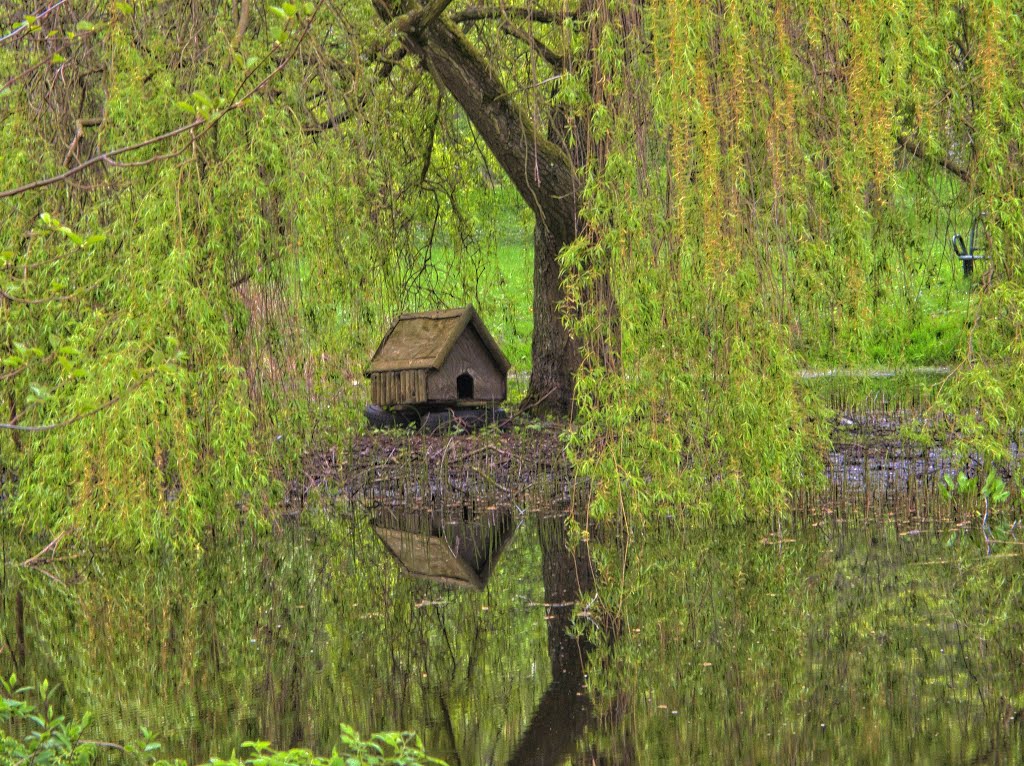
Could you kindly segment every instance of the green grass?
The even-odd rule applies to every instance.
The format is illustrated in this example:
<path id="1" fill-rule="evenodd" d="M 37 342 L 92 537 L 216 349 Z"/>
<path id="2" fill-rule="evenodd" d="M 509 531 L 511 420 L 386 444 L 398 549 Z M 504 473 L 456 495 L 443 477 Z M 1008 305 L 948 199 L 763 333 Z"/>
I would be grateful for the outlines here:
<path id="1" fill-rule="evenodd" d="M 485 319 L 516 371 L 529 371 L 531 364 L 531 344 L 533 325 L 533 244 L 500 245 L 496 252 L 497 276 L 493 293 L 493 308 Z"/>
<path id="2" fill-rule="evenodd" d="M 513 372 L 528 372 L 530 368 L 533 321 L 532 299 L 533 295 L 533 252 L 532 243 L 519 242 L 499 245 L 485 255 L 477 287 L 478 300 L 469 295 L 466 300 L 474 303 L 482 318 L 513 366 Z M 442 280 L 450 284 L 459 284 L 454 252 L 449 248 L 435 248 L 433 254 Z"/>

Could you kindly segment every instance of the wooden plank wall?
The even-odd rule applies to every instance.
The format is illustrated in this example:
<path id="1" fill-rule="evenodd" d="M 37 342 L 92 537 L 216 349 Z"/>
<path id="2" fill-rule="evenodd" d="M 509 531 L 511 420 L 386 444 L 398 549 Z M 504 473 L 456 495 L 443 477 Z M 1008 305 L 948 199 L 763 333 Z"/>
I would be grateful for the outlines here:
<path id="1" fill-rule="evenodd" d="M 400 371 L 375 373 L 371 375 L 371 402 L 380 406 L 421 403 L 427 401 L 427 376 L 425 370 L 404 370 Z"/>
<path id="2" fill-rule="evenodd" d="M 436 371 L 431 371 L 428 382 L 428 393 L 431 401 L 448 402 L 458 401 L 457 390 L 457 376 L 468 371 L 474 379 L 474 401 L 501 401 L 505 399 L 507 388 L 506 377 L 496 366 L 493 359 L 474 329 L 469 326 L 453 347 L 441 368 Z"/>

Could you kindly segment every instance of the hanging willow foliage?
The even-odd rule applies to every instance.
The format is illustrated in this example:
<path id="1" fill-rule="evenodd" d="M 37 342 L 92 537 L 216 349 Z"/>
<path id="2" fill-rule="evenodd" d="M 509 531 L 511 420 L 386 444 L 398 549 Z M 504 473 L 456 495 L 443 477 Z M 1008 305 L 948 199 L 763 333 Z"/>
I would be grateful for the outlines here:
<path id="1" fill-rule="evenodd" d="M 1005 462 L 1021 428 L 1020 279 L 1020 121 L 1012 117 L 1024 80 L 1012 52 L 1024 45 L 1021 17 L 999 1 L 968 7 L 954 3 L 890 2 L 658 2 L 644 13 L 641 33 L 619 4 L 597 21 L 609 63 L 597 76 L 613 98 L 593 107 L 611 127 L 609 147 L 592 160 L 584 214 L 603 233 L 598 245 L 613 276 L 624 329 L 621 373 L 589 368 L 580 380 L 583 415 L 570 443 L 580 467 L 598 482 L 597 513 L 629 508 L 719 518 L 762 516 L 784 510 L 793 490 L 821 477 L 822 412 L 798 385 L 799 367 L 816 364 L 909 363 L 904 350 L 925 314 L 938 308 L 971 327 L 939 405 L 957 416 L 964 450 Z M 937 280 L 936 257 L 945 273 L 958 269 L 948 249 L 949 234 L 983 211 L 986 227 L 984 273 L 968 304 L 953 274 Z M 651 70 L 612 51 L 637 48 L 652 40 Z M 634 104 L 637 92 L 651 92 L 653 123 L 638 127 L 649 116 Z M 584 307 L 577 331 L 591 333 L 602 318 Z M 574 267 L 583 260 L 570 249 L 565 258 Z"/>
<path id="2" fill-rule="evenodd" d="M 283 19 L 261 7 L 242 21 L 224 5 L 183 10 L 174 4 L 114 4 L 107 15 L 71 1 L 38 20 L 9 19 L 12 33 L 1 48 L 0 189 L 17 189 L 122 147 L 144 145 L 70 175 L 68 183 L 27 190 L 4 201 L 0 221 L 0 410 L 0 467 L 18 486 L 0 496 L 1 517 L 26 529 L 141 545 L 167 541 L 189 546 L 208 529 L 264 519 L 282 493 L 274 477 L 296 475 L 303 450 L 342 435 L 356 421 L 362 405 L 361 366 L 394 312 L 438 302 L 467 303 L 491 273 L 471 255 L 494 234 L 486 214 L 472 211 L 478 158 L 450 102 L 421 87 L 406 101 L 407 111 L 388 111 L 365 96 L 372 68 L 344 69 L 378 45 L 371 26 L 356 13 L 342 29 L 303 10 Z M 430 81 L 421 70 L 404 64 L 394 79 L 402 89 Z M 469 256 L 438 266 L 437 244 Z M 344 68 L 343 90 L 324 73 Z M 144 143 L 173 130 L 176 134 L 149 146 Z M 341 115 L 336 128 L 322 126 Z"/>
<path id="3" fill-rule="evenodd" d="M 359 368 L 389 318 L 401 309 L 470 302 L 499 310 L 493 257 L 499 167 L 451 96 L 402 38 L 424 15 L 389 17 L 412 4 L 233 4 L 115 3 L 101 10 L 70 0 L 33 18 L 5 18 L 0 47 L 0 191 L 19 189 L 0 209 L 0 422 L 0 470 L 19 479 L 3 517 L 34 529 L 68 528 L 107 539 L 195 541 L 205 528 L 261 518 L 305 449 L 318 440 L 339 440 L 356 419 L 362 397 Z M 799 369 L 814 365 L 956 363 L 936 405 L 955 415 L 965 449 L 1005 461 L 1022 423 L 1021 127 L 1023 23 L 1012 3 L 891 2 L 586 2 L 541 2 L 533 9 L 453 3 L 441 10 L 492 69 L 534 138 L 550 137 L 549 156 L 573 164 L 579 186 L 577 239 L 561 253 L 565 319 L 583 354 L 568 450 L 597 490 L 596 512 L 680 510 L 696 517 L 761 517 L 783 511 L 794 489 L 818 481 L 826 420 L 819 404 L 799 385 Z M 971 291 L 960 284 L 948 239 L 983 220 L 985 254 Z M 947 339 L 920 339 L 939 317 Z"/>

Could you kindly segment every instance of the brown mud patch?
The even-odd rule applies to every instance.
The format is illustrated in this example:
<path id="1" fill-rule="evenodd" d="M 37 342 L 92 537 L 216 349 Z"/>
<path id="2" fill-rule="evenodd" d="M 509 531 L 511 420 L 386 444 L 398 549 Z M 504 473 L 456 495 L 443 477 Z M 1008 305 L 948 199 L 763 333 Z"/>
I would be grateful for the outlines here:
<path id="1" fill-rule="evenodd" d="M 961 493 L 945 491 L 945 477 L 955 479 L 961 474 L 975 481 L 976 489 L 984 483 L 989 468 L 980 456 L 959 450 L 958 434 L 951 424 L 928 421 L 916 410 L 847 411 L 835 416 L 832 425 L 832 447 L 824 461 L 826 484 L 824 491 L 801 495 L 794 504 L 797 511 L 851 518 L 884 518 L 913 523 L 935 523 L 944 525 L 972 523 L 983 517 L 986 510 L 1017 514 L 1020 510 L 1007 504 L 1000 508 L 986 508 L 981 492 Z M 1002 465 L 996 472 L 1011 489 L 1011 496 L 1020 498 L 1020 493 L 1013 487 L 1010 468 Z"/>
<path id="2" fill-rule="evenodd" d="M 303 462 L 304 480 L 291 484 L 286 502 L 294 511 L 300 508 L 311 493 L 328 491 L 354 501 L 371 503 L 376 506 L 401 506 L 409 510 L 465 507 L 470 510 L 523 509 L 540 505 L 565 507 L 580 490 L 561 441 L 562 424 L 548 421 L 526 421 L 471 433 L 432 435 L 414 431 L 378 431 L 357 435 L 348 448 L 308 453 Z"/>
<path id="3" fill-rule="evenodd" d="M 586 487 L 575 475 L 560 438 L 564 423 L 520 420 L 501 429 L 491 428 L 477 433 L 433 435 L 412 431 L 378 431 L 357 435 L 348 448 L 309 453 L 304 460 L 304 479 L 291 484 L 287 505 L 296 512 L 312 493 L 405 510 L 462 508 L 472 512 L 499 509 L 535 510 L 567 506 L 586 497 Z M 921 423 L 921 413 L 912 410 L 866 411 L 847 410 L 832 420 L 832 448 L 823 456 L 825 483 L 823 490 L 798 493 L 791 507 L 796 516 L 847 518 L 882 518 L 957 524 L 977 520 L 981 497 L 948 496 L 942 489 L 943 477 L 963 474 L 983 482 L 983 463 L 976 457 L 957 455 L 955 432 L 932 428 L 930 439 L 912 435 Z"/>

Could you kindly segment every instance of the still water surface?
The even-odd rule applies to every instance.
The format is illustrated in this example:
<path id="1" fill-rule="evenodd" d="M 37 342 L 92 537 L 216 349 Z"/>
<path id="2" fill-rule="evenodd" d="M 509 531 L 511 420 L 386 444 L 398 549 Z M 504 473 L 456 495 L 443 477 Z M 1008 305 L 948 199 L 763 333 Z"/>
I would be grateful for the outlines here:
<path id="1" fill-rule="evenodd" d="M 880 524 L 807 524 L 766 540 L 756 527 L 700 532 L 650 529 L 631 542 L 625 566 L 619 546 L 607 541 L 573 553 L 566 550 L 563 519 L 558 513 L 435 513 L 433 517 L 347 508 L 265 536 L 219 543 L 203 555 L 118 560 L 100 556 L 49 569 L 56 579 L 11 565 L 23 557 L 16 541 L 6 540 L 0 608 L 0 672 L 60 683 L 60 703 L 69 712 L 96 711 L 91 737 L 115 741 L 135 740 L 144 725 L 164 743 L 164 753 L 196 761 L 228 753 L 247 738 L 329 752 L 343 720 L 362 732 L 408 728 L 420 732 L 429 750 L 453 764 L 894 763 L 1024 763 L 1024 583 L 1018 546 L 1011 541 L 989 548 L 980 538 Z"/>

